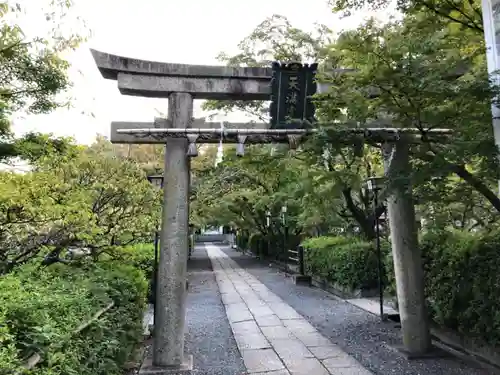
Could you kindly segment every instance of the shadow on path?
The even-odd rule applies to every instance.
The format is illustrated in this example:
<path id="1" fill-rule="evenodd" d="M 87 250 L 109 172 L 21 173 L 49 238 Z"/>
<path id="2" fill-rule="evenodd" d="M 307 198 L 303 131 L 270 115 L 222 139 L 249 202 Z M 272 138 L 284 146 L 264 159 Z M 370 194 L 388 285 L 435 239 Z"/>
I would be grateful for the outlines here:
<path id="1" fill-rule="evenodd" d="M 274 293 L 280 297 L 311 323 L 323 335 L 339 346 L 350 355 L 354 357 L 364 366 L 375 374 L 380 375 L 396 374 L 401 375 L 486 375 L 491 373 L 485 370 L 454 357 L 409 361 L 393 347 L 401 343 L 400 332 L 395 323 L 383 323 L 375 316 L 327 293 L 317 288 L 311 287 L 297 286 L 282 272 L 269 266 L 265 263 L 236 251 L 226 246 L 220 248 L 243 268 L 264 284 Z"/>

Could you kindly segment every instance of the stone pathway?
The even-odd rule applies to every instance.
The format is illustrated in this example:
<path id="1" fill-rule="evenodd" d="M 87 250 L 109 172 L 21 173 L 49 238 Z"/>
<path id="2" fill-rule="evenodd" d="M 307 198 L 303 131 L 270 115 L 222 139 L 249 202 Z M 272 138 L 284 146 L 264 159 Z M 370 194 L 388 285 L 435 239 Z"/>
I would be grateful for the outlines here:
<path id="1" fill-rule="evenodd" d="M 206 245 L 206 249 L 211 261 L 230 325 L 249 374 L 288 375 L 368 375 L 373 374 L 358 362 L 321 334 L 294 309 L 266 287 L 263 283 L 240 267 L 218 247 L 213 245 Z"/>
<path id="2" fill-rule="evenodd" d="M 268 289 L 296 311 L 333 344 L 339 347 L 368 370 L 375 375 L 491 375 L 500 373 L 491 369 L 486 369 L 477 364 L 452 355 L 414 360 L 408 360 L 398 349 L 401 345 L 401 331 L 399 323 L 391 322 L 381 322 L 379 317 L 357 307 L 318 288 L 296 285 L 280 270 L 269 263 L 241 253 L 226 246 L 219 246 L 222 251 L 257 280 L 264 284 Z"/>

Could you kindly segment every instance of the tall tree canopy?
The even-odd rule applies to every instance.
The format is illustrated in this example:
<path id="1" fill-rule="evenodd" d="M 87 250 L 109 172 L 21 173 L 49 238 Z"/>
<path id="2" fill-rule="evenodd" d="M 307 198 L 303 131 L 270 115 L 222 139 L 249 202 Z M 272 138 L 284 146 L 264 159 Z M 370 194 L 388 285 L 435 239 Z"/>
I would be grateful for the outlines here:
<path id="1" fill-rule="evenodd" d="M 67 76 L 68 62 L 61 57 L 61 53 L 67 49 L 76 47 L 82 39 L 75 35 L 65 36 L 57 31 L 57 23 L 60 19 L 61 14 L 73 3 L 68 0 L 53 0 L 42 15 L 46 23 L 55 22 L 51 33 L 43 36 L 30 37 L 26 35 L 16 21 L 16 15 L 23 13 L 25 9 L 21 3 L 6 1 L 0 2 L 0 18 L 2 22 L 0 28 L 0 141 L 2 145 L 0 149 L 0 159 L 15 155 L 16 149 L 10 140 L 11 136 L 10 128 L 12 115 L 16 113 L 34 114 L 47 113 L 68 104 L 58 98 L 58 94 L 65 91 L 69 87 L 70 83 Z"/>
<path id="2" fill-rule="evenodd" d="M 199 201 L 197 217 L 208 221 L 218 217 L 237 226 L 266 233 L 263 212 L 274 209 L 285 201 L 291 206 L 298 232 L 313 229 L 319 232 L 355 228 L 369 238 L 374 236 L 374 218 L 383 214 L 383 206 L 372 212 L 370 198 L 362 187 L 369 175 L 380 175 L 383 170 L 380 151 L 375 145 L 364 144 L 360 138 L 341 144 L 329 131 L 343 127 L 371 127 L 390 122 L 391 126 L 419 128 L 424 140 L 420 145 L 412 147 L 413 178 L 417 207 L 420 215 L 431 221 L 467 230 L 489 229 L 497 224 L 500 204 L 496 191 L 499 173 L 498 152 L 493 141 L 490 106 L 498 97 L 498 88 L 490 82 L 486 69 L 483 36 L 480 32 L 479 2 L 431 2 L 414 0 L 397 3 L 403 14 L 402 20 L 391 20 L 382 24 L 371 19 L 354 29 L 335 34 L 323 27 L 312 33 L 294 28 L 283 16 L 273 16 L 262 23 L 240 43 L 240 53 L 233 56 L 221 55 L 221 60 L 230 65 L 258 66 L 269 65 L 271 61 L 317 61 L 321 63 L 319 79 L 332 84 L 333 89 L 316 101 L 317 113 L 323 132 L 294 152 L 281 152 L 279 148 L 253 146 L 246 157 L 253 161 L 226 158 L 223 164 L 206 175 L 206 181 L 197 192 Z M 268 102 L 207 102 L 205 108 L 220 111 L 243 110 L 264 120 L 268 119 Z M 334 11 L 354 11 L 366 6 L 378 8 L 389 5 L 384 1 L 332 1 Z M 435 128 L 453 129 L 453 136 L 441 144 L 427 142 L 426 133 Z M 355 69 L 350 74 L 332 74 L 332 67 Z"/>

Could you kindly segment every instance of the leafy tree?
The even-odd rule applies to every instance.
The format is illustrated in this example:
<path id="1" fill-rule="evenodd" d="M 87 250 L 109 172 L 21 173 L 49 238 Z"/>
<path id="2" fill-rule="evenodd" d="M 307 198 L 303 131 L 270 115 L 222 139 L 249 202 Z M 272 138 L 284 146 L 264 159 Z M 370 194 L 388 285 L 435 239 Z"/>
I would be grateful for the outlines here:
<path id="1" fill-rule="evenodd" d="M 23 9 L 20 4 L 4 1 L 0 5 L 0 17 L 2 21 L 0 28 L 0 139 L 4 142 L 11 136 L 10 129 L 10 121 L 13 114 L 19 112 L 30 114 L 47 113 L 57 108 L 68 104 L 58 100 L 57 95 L 70 87 L 67 75 L 68 63 L 59 55 L 65 48 L 74 48 L 81 38 L 73 36 L 66 38 L 59 36 L 51 40 L 41 37 L 28 39 L 19 25 L 11 22 L 13 13 L 21 13 Z M 0 149 L 0 159 L 11 155 L 15 150 L 4 144 Z M 71 1 L 58 1 L 51 4 L 54 11 L 71 5 Z M 52 18 L 49 11 L 46 16 L 48 21 Z"/>
<path id="2" fill-rule="evenodd" d="M 117 157 L 124 160 L 132 160 L 138 163 L 147 174 L 161 174 L 163 170 L 164 166 L 165 145 L 161 144 L 112 144 L 105 136 L 97 136 L 91 148 L 98 152 Z M 199 155 L 191 159 L 191 167 L 194 172 L 205 169 L 208 166 L 214 165 L 217 152 L 218 145 L 209 144 L 199 145 Z"/>
<path id="3" fill-rule="evenodd" d="M 59 155 L 76 156 L 76 154 L 81 147 L 76 145 L 75 144 L 73 139 L 66 137 L 55 137 L 51 134 L 46 134 L 35 132 L 30 132 L 19 138 L 14 139 L 8 146 L 12 149 L 11 154 L 27 161 L 34 165 L 45 158 L 55 155 Z"/>
<path id="4" fill-rule="evenodd" d="M 53 261 L 61 261 L 64 251 L 70 247 L 89 248 L 94 259 L 104 252 L 112 253 L 116 246 L 122 246 L 149 238 L 157 224 L 159 211 L 159 194 L 147 181 L 144 173 L 136 163 L 100 154 L 91 149 L 82 149 L 75 155 L 52 155 L 39 161 L 32 172 L 23 175 L 10 173 L 0 173 L 0 263 L 3 273 L 40 255 L 46 256 Z"/>
<path id="5" fill-rule="evenodd" d="M 415 6 L 401 20 L 381 25 L 372 20 L 353 30 L 342 33 L 333 41 L 330 33 L 314 43 L 309 34 L 296 30 L 282 18 L 276 16 L 264 22 L 240 44 L 241 53 L 231 57 L 222 54 L 222 60 L 231 65 L 267 66 L 273 60 L 292 60 L 307 61 L 311 56 L 322 63 L 321 79 L 333 84 L 335 89 L 316 103 L 318 118 L 324 131 L 320 135 L 297 150 L 293 157 L 307 165 L 307 180 L 295 181 L 296 189 L 272 189 L 273 194 L 287 194 L 303 204 L 300 214 L 300 224 L 305 226 L 317 224 L 316 232 L 324 232 L 323 224 L 351 226 L 355 224 L 368 239 L 374 236 L 374 220 L 384 211 L 381 205 L 373 214 L 370 199 L 362 188 L 366 177 L 383 173 L 380 150 L 372 145 L 363 145 L 362 139 L 352 138 L 340 143 L 331 132 L 343 127 L 372 127 L 377 123 L 391 121 L 393 126 L 419 128 L 424 139 L 424 144 L 413 148 L 413 161 L 416 173 L 412 176 L 416 186 L 416 197 L 420 214 L 442 220 L 453 227 L 459 221 L 462 228 L 486 228 L 496 221 L 496 216 L 483 207 L 486 201 L 498 210 L 500 201 L 494 192 L 498 170 L 497 154 L 491 132 L 490 104 L 499 90 L 488 82 L 485 66 L 482 36 L 469 28 L 456 28 L 452 23 Z M 208 102 L 206 107 L 215 110 L 242 110 L 266 120 L 267 104 L 262 102 L 221 102 Z M 455 134 L 443 144 L 434 144 L 426 141 L 427 130 L 435 128 L 451 128 Z M 329 67 L 355 68 L 355 72 L 334 76 Z M 267 179 L 269 172 L 254 168 L 249 175 Z M 248 185 L 232 186 L 234 193 L 248 194 Z M 320 207 L 330 207 L 330 219 L 317 214 Z M 226 206 L 215 204 L 212 209 L 219 212 Z M 254 220 L 249 218 L 245 225 L 256 227 Z M 463 195 L 473 198 L 464 205 Z M 273 43 L 273 34 L 280 43 Z M 245 158 L 256 157 L 253 152 Z"/>
<path id="6" fill-rule="evenodd" d="M 382 205 L 374 216 L 372 212 L 369 198 L 363 190 L 364 179 L 380 164 L 380 158 L 370 156 L 374 151 L 366 147 L 366 155 L 358 150 L 363 145 L 357 145 L 354 154 L 352 144 L 332 146 L 329 158 L 324 158 L 325 142 L 321 141 L 296 151 L 293 159 L 301 159 L 303 168 L 309 167 L 306 178 L 311 179 L 310 183 L 299 183 L 293 193 L 296 198 L 303 200 L 304 205 L 299 220 L 313 231 L 324 232 L 326 223 L 335 222 L 337 226 L 358 226 L 366 237 L 371 238 L 375 236 L 374 228 L 375 216 L 383 212 Z M 316 32 L 310 33 L 294 28 L 283 16 L 273 16 L 263 22 L 246 38 L 239 45 L 241 53 L 231 57 L 224 54 L 220 54 L 220 59 L 229 65 L 268 66 L 274 61 L 300 61 L 304 62 L 321 61 L 324 71 L 336 66 L 336 62 L 331 60 L 328 52 L 333 42 L 333 34 L 325 26 L 318 26 Z M 208 101 L 205 106 L 206 109 L 222 111 L 242 110 L 251 115 L 259 117 L 261 121 L 268 121 L 268 104 L 260 101 L 250 102 Z M 315 200 L 314 196 L 320 192 L 324 198 L 325 188 L 331 195 L 330 199 Z M 327 121 L 332 118 L 323 109 L 323 119 Z M 325 215 L 318 215 L 320 206 Z M 319 206 L 313 205 L 314 200 Z M 321 102 L 319 106 L 321 116 Z"/>
<path id="7" fill-rule="evenodd" d="M 241 52 L 232 57 L 223 52 L 218 56 L 218 60 L 230 66 L 270 66 L 273 61 L 286 61 L 309 62 L 321 61 L 322 53 L 325 47 L 331 40 L 332 33 L 325 25 L 318 25 L 312 33 L 294 27 L 287 18 L 279 15 L 273 15 L 257 26 L 251 34 L 240 42 L 238 46 Z M 269 104 L 261 101 L 232 101 L 207 101 L 204 105 L 204 109 L 227 113 L 236 110 L 240 110 L 263 121 L 268 121 Z"/>
<path id="8" fill-rule="evenodd" d="M 456 174 L 478 192 L 496 209 L 500 210 L 500 201 L 493 190 L 498 173 L 497 151 L 493 141 L 491 127 L 490 104 L 497 94 L 499 89 L 489 84 L 485 67 L 483 49 L 477 45 L 477 37 L 469 37 L 466 32 L 458 33 L 448 28 L 421 28 L 418 17 L 409 14 L 403 21 L 380 25 L 372 21 L 353 31 L 344 33 L 330 50 L 331 58 L 340 65 L 355 68 L 356 73 L 330 77 L 327 73 L 323 76 L 336 86 L 322 104 L 321 110 L 332 118 L 338 113 L 338 108 L 343 108 L 348 120 L 360 126 L 366 126 L 370 121 L 377 120 L 389 115 L 392 123 L 400 127 L 417 127 L 425 137 L 427 129 L 440 128 L 453 129 L 453 137 L 443 144 L 432 144 L 427 142 L 415 149 L 414 155 L 432 176 Z M 377 90 L 376 98 L 368 97 L 365 92 Z"/>
<path id="9" fill-rule="evenodd" d="M 483 32 L 481 1 L 477 0 L 396 0 L 397 9 L 405 14 L 416 13 L 425 13 L 426 22 L 431 21 L 439 20 L 443 22 L 459 25 L 479 33 Z M 358 11 L 365 8 L 376 10 L 387 9 L 393 2 L 390 0 L 330 0 L 333 12 L 340 12 L 345 16 L 352 14 L 353 11 Z"/>

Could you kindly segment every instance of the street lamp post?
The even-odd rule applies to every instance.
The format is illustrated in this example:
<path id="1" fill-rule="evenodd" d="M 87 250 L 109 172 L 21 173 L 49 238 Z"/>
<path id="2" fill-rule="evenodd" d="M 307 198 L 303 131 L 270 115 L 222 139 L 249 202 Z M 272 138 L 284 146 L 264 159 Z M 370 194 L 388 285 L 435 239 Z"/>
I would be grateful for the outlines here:
<path id="1" fill-rule="evenodd" d="M 271 213 L 268 209 L 268 211 L 266 211 L 266 219 L 267 237 L 267 253 L 269 256 L 270 252 L 270 235 L 271 217 Z"/>
<path id="2" fill-rule="evenodd" d="M 500 69 L 500 0 L 482 0 L 481 2 L 483 23 L 485 42 L 487 48 L 486 52 L 488 72 L 493 78 L 495 85 L 500 83 L 499 77 L 497 73 Z M 498 149 L 500 145 L 500 109 L 494 104 L 492 104 L 492 119 L 495 143 Z M 499 193 L 500 191 L 500 181 L 499 183 Z"/>
<path id="3" fill-rule="evenodd" d="M 195 244 L 194 237 L 194 225 L 190 223 L 188 226 L 189 227 L 188 244 L 188 260 L 192 259 L 191 258 L 192 253 L 194 249 Z"/>
<path id="4" fill-rule="evenodd" d="M 378 201 L 378 192 L 380 191 L 382 180 L 382 178 L 378 177 L 369 177 L 366 182 L 368 191 L 373 194 L 373 213 L 375 221 L 376 241 L 376 246 L 378 269 L 378 281 L 379 297 L 380 317 L 382 321 L 386 320 L 383 303 L 384 303 L 384 296 L 383 273 L 383 265 L 381 248 L 380 239 L 380 228 L 379 217 L 377 213 Z"/>
<path id="5" fill-rule="evenodd" d="M 287 255 L 287 239 L 288 235 L 287 220 L 287 207 L 288 206 L 284 205 L 281 208 L 281 217 L 283 228 L 283 253 L 286 258 Z"/>
<path id="6" fill-rule="evenodd" d="M 159 237 L 159 229 L 157 225 L 155 229 L 154 240 L 154 265 L 152 285 L 152 291 L 154 298 L 154 302 L 153 304 L 154 308 L 153 321 L 153 325 L 157 324 L 156 323 L 157 308 L 156 307 L 156 295 L 158 272 L 158 259 Z M 163 181 L 164 179 L 162 175 L 151 175 L 147 176 L 148 181 L 157 189 L 160 190 L 163 188 Z"/>

